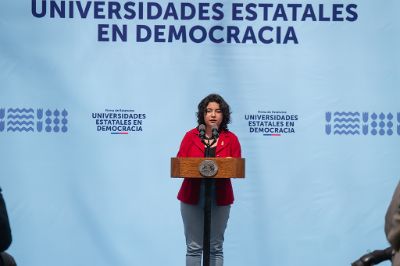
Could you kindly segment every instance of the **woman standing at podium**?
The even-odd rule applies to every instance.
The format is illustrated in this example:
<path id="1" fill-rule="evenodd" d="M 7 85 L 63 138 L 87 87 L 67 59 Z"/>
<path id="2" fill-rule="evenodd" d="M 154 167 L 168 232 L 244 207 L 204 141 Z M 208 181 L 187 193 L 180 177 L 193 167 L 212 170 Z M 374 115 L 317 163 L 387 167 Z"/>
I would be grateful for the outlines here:
<path id="1" fill-rule="evenodd" d="M 204 209 L 205 200 L 204 193 L 205 185 L 203 180 L 185 178 L 179 191 L 178 198 L 181 202 L 181 211 L 184 227 L 187 248 L 186 259 L 186 266 L 200 266 L 203 247 Z M 211 147 L 211 157 L 232 157 L 237 158 L 241 157 L 241 149 L 239 141 L 235 134 L 228 130 L 228 125 L 230 122 L 230 107 L 220 95 L 215 94 L 211 94 L 206 97 L 198 104 L 197 121 L 198 125 L 205 125 L 205 134 L 207 139 L 212 138 L 212 129 L 217 127 L 219 135 L 217 140 Z M 214 179 L 211 188 L 211 218 L 210 253 L 210 262 L 212 266 L 223 266 L 223 249 L 224 233 L 227 226 L 230 211 L 230 207 L 234 200 L 234 196 L 230 179 Z M 205 157 L 205 145 L 202 141 L 199 135 L 199 126 L 185 133 L 177 157 Z M 209 146 L 213 141 L 205 140 Z"/>

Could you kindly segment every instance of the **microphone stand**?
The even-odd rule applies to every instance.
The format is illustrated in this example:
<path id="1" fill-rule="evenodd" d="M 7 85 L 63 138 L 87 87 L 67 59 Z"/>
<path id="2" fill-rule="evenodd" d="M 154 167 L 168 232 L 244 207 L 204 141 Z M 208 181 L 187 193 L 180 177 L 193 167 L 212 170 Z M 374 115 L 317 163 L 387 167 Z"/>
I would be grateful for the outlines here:
<path id="1" fill-rule="evenodd" d="M 210 266 L 210 245 L 211 223 L 211 196 L 212 178 L 204 178 L 205 186 L 205 190 L 204 194 L 205 198 L 204 215 L 204 220 L 203 241 L 203 266 Z M 202 143 L 206 146 L 205 153 L 205 157 L 210 158 L 211 156 L 211 147 L 216 143 L 217 139 L 215 138 L 205 138 L 208 140 L 213 140 L 211 144 L 207 143 L 202 138 Z"/>

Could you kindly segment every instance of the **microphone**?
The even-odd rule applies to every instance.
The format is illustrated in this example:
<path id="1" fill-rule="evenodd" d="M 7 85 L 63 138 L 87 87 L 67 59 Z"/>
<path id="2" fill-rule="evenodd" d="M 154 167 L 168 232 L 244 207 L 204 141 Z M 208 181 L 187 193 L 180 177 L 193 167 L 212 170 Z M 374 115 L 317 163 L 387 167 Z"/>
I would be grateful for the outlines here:
<path id="1" fill-rule="evenodd" d="M 201 124 L 198 126 L 199 136 L 202 140 L 205 139 L 206 135 L 206 131 L 205 133 L 206 128 L 204 124 Z"/>
<path id="2" fill-rule="evenodd" d="M 218 127 L 215 125 L 213 125 L 212 128 L 212 137 L 213 139 L 217 139 L 219 136 Z"/>

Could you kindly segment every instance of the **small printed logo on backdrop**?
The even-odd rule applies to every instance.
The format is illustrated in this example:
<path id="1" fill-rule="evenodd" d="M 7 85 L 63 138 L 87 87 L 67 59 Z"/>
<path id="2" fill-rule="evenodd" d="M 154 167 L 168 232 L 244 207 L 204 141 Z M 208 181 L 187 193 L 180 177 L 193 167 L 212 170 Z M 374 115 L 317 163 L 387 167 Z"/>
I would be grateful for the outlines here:
<path id="1" fill-rule="evenodd" d="M 249 114 L 245 114 L 244 118 L 248 126 L 249 133 L 254 134 L 273 137 L 277 137 L 287 135 L 296 134 L 296 123 L 299 119 L 299 116 L 296 114 L 290 113 L 286 111 L 258 111 L 257 113 Z"/>
<path id="2" fill-rule="evenodd" d="M 68 111 L 64 108 L 53 109 L 45 108 L 8 108 L 0 107 L 0 132 L 23 133 L 33 132 L 44 133 L 66 133 L 68 130 Z"/>
<path id="3" fill-rule="evenodd" d="M 144 124 L 143 123 L 146 118 L 147 117 L 145 113 L 138 113 L 133 109 L 126 109 L 119 108 L 115 109 L 106 109 L 102 112 L 92 112 L 92 118 L 96 127 L 96 130 L 103 133 L 112 134 L 124 135 L 143 132 L 144 128 Z"/>
<path id="4" fill-rule="evenodd" d="M 374 112 L 365 111 L 361 112 L 357 111 L 352 112 L 338 111 L 333 112 L 325 112 L 325 133 L 328 135 L 361 135 L 384 136 L 400 136 L 400 112 Z"/>

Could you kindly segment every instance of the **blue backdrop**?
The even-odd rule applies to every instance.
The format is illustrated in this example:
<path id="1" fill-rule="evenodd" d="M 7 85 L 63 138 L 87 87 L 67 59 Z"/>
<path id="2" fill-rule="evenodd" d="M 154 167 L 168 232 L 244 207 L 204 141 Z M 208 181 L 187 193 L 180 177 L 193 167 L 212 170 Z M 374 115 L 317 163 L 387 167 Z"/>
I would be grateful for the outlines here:
<path id="1" fill-rule="evenodd" d="M 348 265 L 367 251 L 388 246 L 383 230 L 384 215 L 400 173 L 400 106 L 399 23 L 397 15 L 400 5 L 397 0 L 352 2 L 345 0 L 301 3 L 283 0 L 275 3 L 238 1 L 171 2 L 103 1 L 22 1 L 2 0 L 0 7 L 0 182 L 9 210 L 14 240 L 10 250 L 20 265 L 98 265 L 184 265 L 185 244 L 177 194 L 181 181 L 169 177 L 169 158 L 175 156 L 184 133 L 196 125 L 195 111 L 198 102 L 209 93 L 220 93 L 231 106 L 233 119 L 230 129 L 238 135 L 246 162 L 246 180 L 233 180 L 236 199 L 232 209 L 225 241 L 225 263 L 232 266 Z"/>

